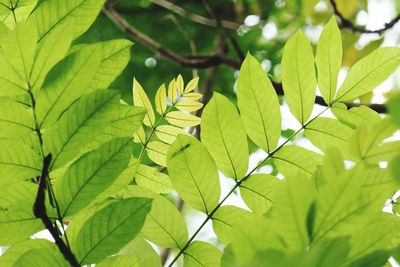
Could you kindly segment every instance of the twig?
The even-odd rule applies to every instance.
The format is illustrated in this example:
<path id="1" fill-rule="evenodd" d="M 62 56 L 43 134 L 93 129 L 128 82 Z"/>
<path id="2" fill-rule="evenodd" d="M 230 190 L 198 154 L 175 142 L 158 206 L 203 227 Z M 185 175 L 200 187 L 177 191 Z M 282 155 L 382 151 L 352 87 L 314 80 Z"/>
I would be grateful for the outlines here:
<path id="1" fill-rule="evenodd" d="M 80 265 L 75 256 L 59 235 L 59 231 L 53 224 L 46 212 L 45 201 L 45 196 L 46 182 L 48 174 L 52 156 L 50 154 L 43 158 L 43 164 L 41 176 L 39 178 L 39 185 L 37 195 L 34 204 L 33 212 L 36 218 L 40 218 L 43 223 L 52 236 L 61 253 L 62 253 L 64 257 L 72 266 L 76 267 L 80 266 Z"/>
<path id="2" fill-rule="evenodd" d="M 340 19 L 339 24 L 340 28 L 345 28 L 349 29 L 354 32 L 362 33 L 375 34 L 382 34 L 387 30 L 391 28 L 399 21 L 400 21 L 400 14 L 398 15 L 393 19 L 389 22 L 385 24 L 382 28 L 375 30 L 370 30 L 360 27 L 355 26 L 350 20 L 344 17 L 342 13 L 338 10 L 336 2 L 334 0 L 330 0 L 331 5 L 333 9 L 335 15 Z"/>
<path id="3" fill-rule="evenodd" d="M 118 27 L 132 38 L 148 47 L 150 49 L 158 53 L 161 57 L 165 58 L 182 66 L 192 68 L 202 69 L 214 67 L 220 65 L 226 65 L 235 69 L 239 69 L 242 63 L 228 57 L 224 54 L 219 52 L 213 55 L 180 55 L 166 48 L 162 47 L 162 45 L 153 39 L 126 22 L 112 7 L 106 6 L 103 9 L 103 13 L 109 17 L 115 24 Z M 387 111 L 386 107 L 381 104 L 367 104 L 345 103 L 348 108 L 360 106 L 367 106 L 379 113 L 386 113 Z M 284 95 L 281 83 L 272 82 L 278 95 Z M 328 106 L 322 98 L 317 96 L 315 103 L 324 106 Z"/>
<path id="4" fill-rule="evenodd" d="M 215 20 L 196 14 L 181 7 L 171 2 L 164 0 L 151 0 L 151 2 L 172 12 L 178 15 L 186 18 L 196 23 L 211 27 L 216 27 L 218 26 Z M 223 27 L 226 29 L 231 30 L 237 30 L 241 24 L 236 22 L 231 21 L 223 20 L 221 22 Z M 130 10 L 125 8 L 120 11 L 124 12 L 129 12 Z"/>

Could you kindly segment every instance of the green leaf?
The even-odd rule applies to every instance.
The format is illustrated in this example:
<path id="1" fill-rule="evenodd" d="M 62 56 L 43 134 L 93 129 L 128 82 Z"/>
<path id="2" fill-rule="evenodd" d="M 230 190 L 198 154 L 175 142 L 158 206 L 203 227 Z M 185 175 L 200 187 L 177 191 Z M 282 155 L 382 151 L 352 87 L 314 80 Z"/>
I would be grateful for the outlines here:
<path id="1" fill-rule="evenodd" d="M 135 239 L 128 243 L 125 247 L 120 250 L 118 254 L 121 255 L 130 255 L 134 256 L 138 258 L 140 263 L 140 266 L 148 266 L 161 267 L 161 264 L 159 256 L 152 246 L 142 238 L 138 236 Z"/>
<path id="2" fill-rule="evenodd" d="M 166 167 L 167 154 L 168 152 L 169 145 L 159 141 L 152 141 L 147 144 L 146 148 L 147 154 L 150 159 L 157 164 L 161 166 Z"/>
<path id="3" fill-rule="evenodd" d="M 154 112 L 151 104 L 144 90 L 140 84 L 138 83 L 136 79 L 134 79 L 133 84 L 133 102 L 135 106 L 144 107 L 146 110 L 146 115 L 143 122 L 146 126 L 150 127 L 154 124 L 155 118 Z"/>
<path id="4" fill-rule="evenodd" d="M 0 246 L 7 246 L 12 245 L 29 237 L 43 228 L 42 222 L 33 215 L 33 204 L 36 196 L 37 188 L 36 184 L 25 182 L 10 182 L 5 184 L 1 183 L 0 198 Z"/>
<path id="5" fill-rule="evenodd" d="M 155 99 L 156 110 L 160 115 L 165 113 L 167 109 L 167 102 L 166 89 L 164 84 L 162 84 L 159 89 L 158 89 L 156 94 Z"/>
<path id="6" fill-rule="evenodd" d="M 216 213 L 212 217 L 213 225 L 213 229 L 218 237 L 219 240 L 225 244 L 229 244 L 232 240 L 232 237 L 235 226 L 241 223 L 243 217 L 250 213 L 249 211 L 239 208 L 235 206 L 227 205 L 228 206 L 223 206 L 218 209 Z"/>
<path id="7" fill-rule="evenodd" d="M 336 93 L 337 85 L 337 80 L 339 71 L 341 66 L 342 56 L 342 41 L 340 31 L 337 24 L 336 20 L 336 16 L 332 16 L 328 23 L 324 27 L 317 45 L 317 51 L 315 59 L 318 73 L 318 85 L 321 93 L 326 103 L 330 104 L 334 98 Z"/>
<path id="8" fill-rule="evenodd" d="M 200 118 L 196 116 L 178 111 L 173 111 L 168 113 L 167 113 L 165 117 L 167 121 L 171 124 L 175 126 L 182 127 L 193 127 L 199 124 L 200 124 Z"/>
<path id="9" fill-rule="evenodd" d="M 299 146 L 292 145 L 288 145 L 283 147 L 272 156 L 275 164 L 279 172 L 280 172 L 286 177 L 291 176 L 295 176 L 300 173 L 302 176 L 311 177 L 315 171 L 317 167 L 321 162 L 322 156 L 315 152 L 311 151 Z"/>
<path id="10" fill-rule="evenodd" d="M 394 47 L 381 47 L 371 53 L 357 62 L 349 71 L 345 80 L 339 89 L 335 101 L 344 101 L 351 100 L 364 94 L 372 90 L 388 78 L 398 67 L 400 63 L 400 48 Z"/>
<path id="11" fill-rule="evenodd" d="M 98 42 L 94 44 L 86 45 L 77 45 L 74 49 L 78 50 L 85 49 L 94 50 L 98 50 L 101 56 L 100 66 L 95 75 L 89 85 L 90 90 L 107 89 L 112 82 L 119 76 L 127 65 L 130 59 L 130 52 L 132 44 L 130 41 L 122 39 L 118 39 L 102 42 Z"/>
<path id="12" fill-rule="evenodd" d="M 178 109 L 182 111 L 184 111 L 193 112 L 198 110 L 202 108 L 203 106 L 203 104 L 199 102 L 190 100 L 183 100 L 179 102 L 174 106 Z"/>
<path id="13" fill-rule="evenodd" d="M 201 139 L 214 159 L 218 167 L 226 176 L 234 178 L 236 180 L 245 176 L 248 168 L 248 149 L 247 138 L 244 127 L 234 105 L 226 98 L 218 93 L 215 93 L 203 111 L 202 115 L 201 132 Z"/>
<path id="14" fill-rule="evenodd" d="M 32 149 L 26 145 L 22 143 L 17 141 L 5 140 L 0 140 L 0 183 L 5 182 L 31 179 L 40 175 L 41 172 L 42 162 L 40 155 Z"/>
<path id="15" fill-rule="evenodd" d="M 64 23 L 68 22 L 73 22 L 73 39 L 77 38 L 89 28 L 96 18 L 105 2 L 102 0 L 73 0 L 69 1 L 59 0 L 42 0 L 36 8 L 29 20 L 35 22 L 39 36 L 39 41 L 41 41 L 45 36 L 58 28 Z"/>
<path id="16" fill-rule="evenodd" d="M 304 249 L 308 246 L 310 241 L 307 230 L 307 216 L 316 191 L 309 178 L 300 175 L 298 176 L 286 178 L 284 185 L 282 185 L 276 195 L 276 202 L 274 206 L 274 210 L 271 213 L 271 222 L 274 234 L 278 236 L 279 240 L 283 243 L 286 249 L 290 251 Z"/>
<path id="17" fill-rule="evenodd" d="M 0 113 L 0 139 L 15 139 L 21 136 L 26 136 L 32 134 L 34 130 L 33 116 L 30 114 L 28 109 L 22 104 L 16 101 L 6 98 L 1 98 L 0 101 L 1 112 Z"/>
<path id="18" fill-rule="evenodd" d="M 68 169 L 62 178 L 58 179 L 55 186 L 55 190 L 61 213 L 63 217 L 70 216 L 76 213 L 87 206 L 97 195 L 104 191 L 107 187 L 111 185 L 118 176 L 127 166 L 131 157 L 133 145 L 130 138 L 114 139 L 104 144 L 97 149 L 84 155 L 74 162 Z"/>
<path id="19" fill-rule="evenodd" d="M 307 125 L 305 129 L 305 136 L 310 139 L 313 144 L 322 150 L 325 151 L 332 147 L 336 147 L 340 149 L 347 160 L 350 156 L 349 147 L 350 143 L 350 139 L 353 134 L 354 130 L 342 124 L 335 119 L 329 118 L 317 118 Z"/>
<path id="20" fill-rule="evenodd" d="M 240 111 L 240 115 L 246 128 L 246 131 L 252 141 L 257 145 L 268 152 L 269 152 L 275 149 L 279 140 L 281 129 L 281 121 L 280 108 L 277 96 L 271 82 L 262 68 L 255 58 L 248 54 L 242 65 L 237 83 L 237 90 L 238 106 Z"/>
<path id="21" fill-rule="evenodd" d="M 138 257 L 131 255 L 118 255 L 110 257 L 109 257 L 102 261 L 98 264 L 96 264 L 96 266 L 101 267 L 118 267 L 122 266 L 139 267 L 140 265 L 140 260 Z"/>
<path id="22" fill-rule="evenodd" d="M 282 83 L 285 96 L 291 112 L 298 120 L 303 125 L 307 121 L 311 114 L 314 104 L 316 93 L 316 79 L 313 54 L 311 46 L 305 34 L 299 30 L 291 37 L 290 37 L 285 46 L 281 64 L 282 68 Z"/>
<path id="23" fill-rule="evenodd" d="M 57 247 L 54 243 L 44 239 L 32 239 L 20 243 L 8 249 L 0 259 L 0 265 L 6 267 L 18 266 L 47 267 L 66 267 L 70 266 L 63 256 L 59 251 Z"/>
<path id="24" fill-rule="evenodd" d="M 8 28 L 13 29 L 16 24 L 23 21 L 27 19 L 36 5 L 38 1 L 36 0 L 2 0 L 0 3 L 0 19 Z"/>
<path id="25" fill-rule="evenodd" d="M 158 138 L 163 142 L 168 144 L 172 144 L 175 140 L 178 135 L 181 134 L 186 134 L 188 135 L 189 134 L 180 128 L 174 126 L 168 125 L 160 125 L 155 129 L 155 133 Z"/>
<path id="26" fill-rule="evenodd" d="M 188 233 L 186 224 L 182 216 L 175 206 L 168 200 L 165 197 L 158 195 L 153 201 L 151 210 L 142 229 L 141 233 L 144 237 L 160 247 L 173 248 L 183 248 L 188 239 Z"/>
<path id="27" fill-rule="evenodd" d="M 119 96 L 117 92 L 109 90 L 102 90 L 93 92 L 77 100 L 63 115 L 57 123 L 44 134 L 44 145 L 46 153 L 52 153 L 52 168 L 55 169 L 59 167 L 78 156 L 82 149 L 82 145 L 89 142 L 107 126 L 115 115 L 116 110 L 119 105 Z"/>
<path id="28" fill-rule="evenodd" d="M 136 183 L 154 192 L 159 193 L 169 193 L 173 190 L 172 186 L 171 181 L 168 175 L 159 172 L 154 168 L 144 165 L 141 164 L 137 170 L 135 178 Z"/>
<path id="29" fill-rule="evenodd" d="M 271 207 L 275 201 L 276 190 L 281 186 L 282 182 L 274 176 L 265 174 L 253 174 L 247 178 L 244 182 L 240 184 L 240 193 L 243 199 L 246 204 L 254 213 L 262 215 L 268 212 Z"/>
<path id="30" fill-rule="evenodd" d="M 167 160 L 168 170 L 173 186 L 182 198 L 186 202 L 194 208 L 204 212 L 208 214 L 218 203 L 220 194 L 220 186 L 217 168 L 206 148 L 197 140 L 191 136 L 179 135 L 174 143 L 170 147 Z"/>
<path id="31" fill-rule="evenodd" d="M 17 25 L 14 30 L 8 33 L 3 39 L 1 43 L 1 51 L 3 56 L 19 79 L 20 81 L 19 85 L 24 86 L 26 90 L 26 81 L 29 81 L 30 73 L 33 63 L 35 54 L 37 38 L 37 32 L 32 28 L 30 24 L 26 23 L 22 23 Z M 5 77 L 9 79 L 11 77 Z"/>
<path id="32" fill-rule="evenodd" d="M 151 206 L 151 199 L 143 198 L 127 198 L 120 200 L 113 200 L 99 206 L 95 209 L 94 214 L 83 214 L 72 222 L 68 228 L 67 233 L 70 241 L 71 247 L 80 263 L 82 265 L 97 263 L 108 256 L 116 253 L 137 235 L 143 226 L 146 216 L 150 210 Z M 108 223 L 104 224 L 105 220 Z"/>
<path id="33" fill-rule="evenodd" d="M 184 260 L 184 267 L 199 267 L 203 266 L 212 267 L 217 267 L 221 266 L 222 252 L 215 247 L 210 244 L 206 242 L 200 241 L 195 241 L 190 244 L 185 253 Z"/>
<path id="34" fill-rule="evenodd" d="M 35 56 L 31 72 L 30 73 L 29 83 L 34 90 L 40 89 L 44 81 L 47 74 L 52 68 L 57 63 L 64 58 L 70 46 L 72 39 L 72 23 L 64 23 L 45 37 L 42 42 L 38 44 L 38 48 Z"/>
<path id="35" fill-rule="evenodd" d="M 370 108 L 366 106 L 354 107 L 348 110 L 345 104 L 341 103 L 336 103 L 332 106 L 331 110 L 338 120 L 344 124 L 354 129 L 363 124 L 374 124 L 380 121 L 381 119 L 380 115 L 376 112 Z"/>
<path id="36" fill-rule="evenodd" d="M 44 83 L 36 100 L 36 111 L 38 119 L 42 128 L 47 127 L 55 123 L 66 109 L 80 97 L 89 91 L 88 86 L 90 82 L 93 78 L 99 67 L 100 61 L 100 54 L 98 50 L 84 49 L 70 55 L 57 64 L 49 73 Z M 76 88 L 80 88 L 80 90 L 76 90 Z"/>

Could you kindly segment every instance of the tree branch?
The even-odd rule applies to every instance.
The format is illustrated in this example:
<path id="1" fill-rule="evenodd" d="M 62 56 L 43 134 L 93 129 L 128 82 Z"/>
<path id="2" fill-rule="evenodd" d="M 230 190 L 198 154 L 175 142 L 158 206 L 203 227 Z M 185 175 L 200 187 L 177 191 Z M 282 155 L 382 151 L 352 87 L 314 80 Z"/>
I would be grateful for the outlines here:
<path id="1" fill-rule="evenodd" d="M 196 23 L 207 26 L 212 27 L 216 27 L 218 26 L 216 21 L 210 18 L 205 17 L 194 13 L 181 7 L 180 6 L 166 0 L 151 0 L 152 3 L 156 5 L 166 9 L 180 16 L 188 19 Z M 222 20 L 221 23 L 224 28 L 228 30 L 236 30 L 239 28 L 240 24 L 236 22 L 226 20 Z M 116 9 L 121 13 L 131 13 L 135 11 L 129 8 Z"/>
<path id="2" fill-rule="evenodd" d="M 117 27 L 130 36 L 130 37 L 148 47 L 162 57 L 178 64 L 181 66 L 186 67 L 200 69 L 206 69 L 221 65 L 226 65 L 235 69 L 240 69 L 241 62 L 230 58 L 220 51 L 218 51 L 212 55 L 182 55 L 165 48 L 159 43 L 150 37 L 143 33 L 133 26 L 126 22 L 124 18 L 110 6 L 106 5 L 103 9 L 103 13 L 111 19 Z M 369 107 L 379 113 L 386 113 L 387 111 L 386 106 L 379 104 L 367 104 L 345 103 L 348 108 L 364 105 Z M 282 84 L 280 83 L 273 82 L 274 89 L 278 95 L 284 95 L 282 88 Z M 322 97 L 317 96 L 315 103 L 324 106 L 328 106 L 322 98 Z"/>
<path id="3" fill-rule="evenodd" d="M 61 253 L 62 253 L 64 257 L 72 266 L 76 267 L 80 266 L 80 265 L 75 256 L 59 235 L 59 230 L 53 224 L 46 212 L 45 201 L 45 196 L 46 182 L 48 175 L 50 165 L 52 156 L 50 154 L 43 158 L 43 164 L 41 176 L 39 178 L 39 186 L 36 198 L 34 203 L 33 212 L 36 218 L 40 218 L 43 223 L 52 236 Z"/>
<path id="4" fill-rule="evenodd" d="M 363 33 L 374 34 L 382 34 L 387 30 L 393 27 L 396 23 L 400 21 L 400 14 L 398 15 L 393 19 L 389 22 L 385 24 L 382 28 L 375 30 L 370 30 L 360 27 L 355 26 L 351 21 L 344 17 L 342 13 L 338 10 L 336 2 L 334 0 L 330 0 L 331 5 L 333 9 L 334 13 L 339 19 L 339 24 L 340 28 L 344 28 L 349 29 L 354 32 Z"/>

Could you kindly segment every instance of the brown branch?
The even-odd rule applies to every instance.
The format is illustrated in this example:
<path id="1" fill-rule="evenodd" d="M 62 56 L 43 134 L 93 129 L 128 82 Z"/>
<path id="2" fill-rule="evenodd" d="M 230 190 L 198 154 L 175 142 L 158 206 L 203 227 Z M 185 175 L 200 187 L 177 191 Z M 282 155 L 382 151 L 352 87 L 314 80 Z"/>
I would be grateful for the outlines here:
<path id="1" fill-rule="evenodd" d="M 393 27 L 396 23 L 400 21 L 400 14 L 398 15 L 393 19 L 389 22 L 385 24 L 382 28 L 375 30 L 370 30 L 360 27 L 355 26 L 349 19 L 345 18 L 341 12 L 339 11 L 336 3 L 334 0 L 330 0 L 331 5 L 333 9 L 334 13 L 339 19 L 339 27 L 343 29 L 349 29 L 354 32 L 362 33 L 375 34 L 382 34 L 387 30 Z"/>
<path id="2" fill-rule="evenodd" d="M 241 62 L 228 57 L 220 51 L 212 55 L 182 55 L 165 48 L 159 43 L 153 39 L 126 22 L 111 6 L 105 6 L 103 9 L 103 13 L 109 17 L 113 21 L 115 25 L 132 38 L 146 46 L 150 49 L 157 53 L 162 57 L 185 67 L 200 69 L 206 69 L 221 65 L 226 65 L 235 69 L 240 69 Z M 348 108 L 364 105 L 369 107 L 379 113 L 386 113 L 387 111 L 386 107 L 381 104 L 367 104 L 345 103 Z M 278 95 L 284 95 L 281 83 L 273 82 L 275 90 Z M 315 102 L 317 105 L 328 106 L 321 97 L 317 96 Z"/>
<path id="3" fill-rule="evenodd" d="M 183 8 L 171 2 L 164 0 L 151 0 L 152 3 L 168 10 L 178 15 L 188 19 L 196 23 L 207 26 L 212 27 L 216 27 L 218 26 L 216 21 L 210 18 L 205 17 L 194 13 Z M 223 27 L 228 30 L 237 30 L 241 24 L 236 22 L 225 20 L 221 21 Z M 132 13 L 136 11 L 134 9 L 123 7 L 125 8 L 117 9 L 119 13 Z"/>
<path id="4" fill-rule="evenodd" d="M 41 176 L 39 178 L 39 185 L 37 195 L 34 203 L 33 212 L 36 218 L 40 218 L 43 223 L 52 236 L 55 241 L 55 243 L 64 257 L 72 266 L 76 267 L 80 266 L 80 265 L 75 256 L 67 245 L 63 241 L 59 234 L 59 229 L 55 226 L 53 224 L 46 212 L 45 201 L 46 180 L 47 180 L 50 164 L 52 156 L 50 154 L 43 158 L 43 164 Z"/>

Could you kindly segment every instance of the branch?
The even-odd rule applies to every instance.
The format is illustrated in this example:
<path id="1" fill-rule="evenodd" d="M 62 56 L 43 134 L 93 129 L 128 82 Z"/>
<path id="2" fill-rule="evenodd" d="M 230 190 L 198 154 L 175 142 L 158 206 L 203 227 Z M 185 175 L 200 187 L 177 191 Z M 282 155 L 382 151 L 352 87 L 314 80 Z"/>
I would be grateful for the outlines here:
<path id="1" fill-rule="evenodd" d="M 207 26 L 212 27 L 216 27 L 218 26 L 215 20 L 196 14 L 181 7 L 180 6 L 168 1 L 164 0 L 151 0 L 152 3 L 159 6 L 164 8 L 178 15 L 188 19 L 196 23 Z M 223 27 L 228 30 L 236 30 L 239 28 L 240 24 L 236 22 L 224 20 L 221 21 Z M 116 9 L 121 13 L 131 13 L 135 11 L 129 8 L 122 8 L 120 9 Z"/>
<path id="2" fill-rule="evenodd" d="M 234 69 L 240 69 L 241 62 L 228 57 L 219 51 L 212 55 L 182 55 L 165 48 L 159 43 L 150 37 L 143 33 L 133 26 L 127 23 L 125 19 L 121 17 L 119 13 L 115 11 L 112 7 L 106 5 L 103 9 L 103 13 L 111 19 L 117 27 L 130 36 L 130 37 L 146 46 L 150 49 L 157 53 L 162 57 L 178 64 L 181 66 L 190 68 L 203 69 L 210 68 L 221 65 L 226 65 Z M 348 108 L 364 105 L 369 107 L 379 113 L 386 113 L 387 111 L 386 106 L 379 104 L 365 104 L 345 103 Z M 282 84 L 280 83 L 273 82 L 273 85 L 277 94 L 282 96 L 284 93 L 282 89 Z M 317 96 L 315 103 L 324 106 L 328 106 L 321 97 Z"/>
<path id="3" fill-rule="evenodd" d="M 49 231 L 55 241 L 56 244 L 66 260 L 73 266 L 76 267 L 80 266 L 80 265 L 75 256 L 59 235 L 59 230 L 53 224 L 46 212 L 45 201 L 45 196 L 46 182 L 48 175 L 51 160 L 52 156 L 49 153 L 43 160 L 43 164 L 41 176 L 39 178 L 39 186 L 36 198 L 34 203 L 33 212 L 36 218 L 40 218 L 48 231 Z"/>
<path id="4" fill-rule="evenodd" d="M 391 28 L 399 21 L 400 21 L 400 14 L 398 15 L 393 19 L 389 22 L 385 24 L 382 28 L 375 30 L 370 30 L 360 27 L 355 26 L 351 21 L 344 17 L 342 13 L 338 10 L 336 3 L 334 0 L 330 0 L 331 5 L 333 9 L 335 15 L 340 19 L 339 24 L 340 28 L 345 28 L 349 29 L 354 32 L 363 33 L 374 34 L 372 33 L 378 34 L 382 34 L 387 30 Z"/>

